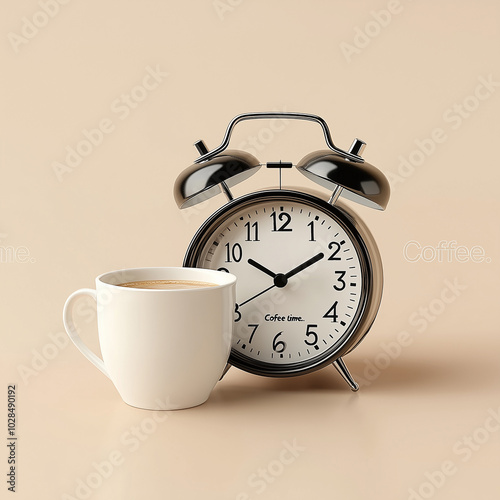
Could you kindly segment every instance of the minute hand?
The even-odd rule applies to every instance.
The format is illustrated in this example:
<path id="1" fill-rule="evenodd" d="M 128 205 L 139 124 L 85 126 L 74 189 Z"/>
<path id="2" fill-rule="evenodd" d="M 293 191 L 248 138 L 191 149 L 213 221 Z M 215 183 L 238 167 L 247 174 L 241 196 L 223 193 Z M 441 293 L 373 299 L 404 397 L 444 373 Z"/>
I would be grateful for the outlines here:
<path id="1" fill-rule="evenodd" d="M 297 274 L 308 267 L 312 265 L 320 260 L 324 257 L 324 253 L 320 253 L 315 256 L 309 259 L 284 275 L 287 280 L 291 277 Z"/>
<path id="2" fill-rule="evenodd" d="M 271 271 L 252 259 L 248 259 L 248 263 L 253 266 L 259 270 L 272 277 L 273 278 L 275 278 L 277 274 Z"/>

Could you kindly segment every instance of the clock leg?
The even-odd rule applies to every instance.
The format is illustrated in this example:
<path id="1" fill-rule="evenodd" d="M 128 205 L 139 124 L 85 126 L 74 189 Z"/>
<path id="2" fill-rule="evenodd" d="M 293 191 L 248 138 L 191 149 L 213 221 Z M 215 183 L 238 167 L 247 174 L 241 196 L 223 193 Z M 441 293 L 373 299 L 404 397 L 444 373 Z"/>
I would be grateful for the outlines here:
<path id="1" fill-rule="evenodd" d="M 227 363 L 219 380 L 223 380 L 222 379 L 230 368 L 231 368 L 232 365 L 229 363 Z"/>
<path id="2" fill-rule="evenodd" d="M 357 392 L 360 386 L 355 382 L 353 378 L 341 357 L 337 358 L 332 364 L 337 369 L 340 374 L 349 385 L 352 391 Z"/>

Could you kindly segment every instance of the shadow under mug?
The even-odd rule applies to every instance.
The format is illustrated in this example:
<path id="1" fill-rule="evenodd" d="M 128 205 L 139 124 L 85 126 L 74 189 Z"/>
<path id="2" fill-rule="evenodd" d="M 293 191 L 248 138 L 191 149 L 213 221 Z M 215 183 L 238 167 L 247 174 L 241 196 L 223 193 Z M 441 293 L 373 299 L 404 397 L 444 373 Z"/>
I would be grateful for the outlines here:
<path id="1" fill-rule="evenodd" d="M 79 350 L 103 373 L 110 378 L 125 403 L 135 407 L 154 410 L 169 410 L 189 408 L 204 403 L 222 374 L 230 353 L 234 314 L 236 277 L 228 273 L 206 269 L 175 267 L 129 269 L 109 272 L 96 278 L 96 289 L 81 289 L 71 294 L 64 305 L 63 320 L 67 334 Z M 102 360 L 86 346 L 80 337 L 72 317 L 74 302 L 83 295 L 89 295 L 96 300 L 99 340 L 102 356 Z M 211 283 L 216 286 L 184 289 L 145 289 L 117 286 L 124 283 L 144 280 L 185 280 Z"/>

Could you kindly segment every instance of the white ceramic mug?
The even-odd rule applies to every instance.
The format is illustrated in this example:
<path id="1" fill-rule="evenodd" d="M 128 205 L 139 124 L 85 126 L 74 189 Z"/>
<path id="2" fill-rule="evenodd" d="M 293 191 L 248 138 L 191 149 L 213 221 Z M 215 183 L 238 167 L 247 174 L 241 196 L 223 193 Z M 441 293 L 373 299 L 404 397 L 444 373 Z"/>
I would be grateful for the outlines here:
<path id="1" fill-rule="evenodd" d="M 96 278 L 96 289 L 81 289 L 71 294 L 64 305 L 63 320 L 67 333 L 79 350 L 113 382 L 123 400 L 131 406 L 147 409 L 182 409 L 199 405 L 207 400 L 213 388 L 222 375 L 230 353 L 234 314 L 236 277 L 230 273 L 194 268 L 169 267 L 165 268 L 140 268 L 109 272 Z M 79 336 L 72 318 L 72 312 L 75 301 L 82 295 L 89 295 L 97 301 L 97 318 L 102 360 L 87 347 Z M 217 286 L 185 289 L 144 289 L 116 286 L 124 283 L 144 280 L 184 280 L 213 283 Z"/>

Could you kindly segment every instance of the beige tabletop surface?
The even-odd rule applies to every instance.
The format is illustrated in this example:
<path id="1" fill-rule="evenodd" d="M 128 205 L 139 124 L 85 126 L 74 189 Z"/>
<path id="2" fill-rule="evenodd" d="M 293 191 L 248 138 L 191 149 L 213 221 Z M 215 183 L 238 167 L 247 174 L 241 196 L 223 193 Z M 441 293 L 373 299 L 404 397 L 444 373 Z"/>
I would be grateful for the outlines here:
<path id="1" fill-rule="evenodd" d="M 126 1 L 33 0 L 2 3 L 1 155 L 0 212 L 0 423 L 2 440 L 0 498 L 39 499 L 322 499 L 363 500 L 500 499 L 500 403 L 499 256 L 500 168 L 496 157 L 500 126 L 500 3 L 493 1 L 411 0 L 276 2 L 233 0 L 178 2 L 154 0 Z M 84 358 L 64 333 L 61 316 L 65 298 L 79 287 L 93 287 L 95 277 L 109 270 L 148 266 L 179 266 L 195 230 L 225 201 L 222 195 L 180 212 L 173 198 L 174 179 L 198 156 L 192 144 L 202 137 L 211 149 L 218 145 L 232 116 L 249 111 L 297 111 L 320 115 L 328 122 L 335 144 L 347 149 L 356 136 L 368 143 L 363 156 L 389 178 L 392 192 L 387 211 L 380 212 L 346 201 L 374 233 L 384 264 L 384 295 L 378 317 L 364 342 L 344 359 L 361 388 L 354 394 L 332 366 L 304 376 L 284 379 L 266 378 L 231 368 L 203 406 L 181 411 L 146 411 L 125 405 L 112 383 Z M 317 124 L 266 120 L 238 125 L 231 146 L 252 152 L 261 161 L 298 161 L 309 152 L 324 148 L 324 140 Z M 90 298 L 80 302 L 74 314 L 83 340 L 99 354 L 95 306 Z M 234 188 L 235 197 L 276 184 L 276 172 L 264 169 Z M 294 169 L 285 173 L 285 185 L 313 186 Z M 9 418 L 16 420 L 10 437 Z"/>

